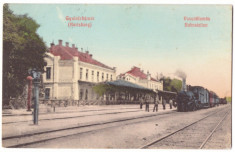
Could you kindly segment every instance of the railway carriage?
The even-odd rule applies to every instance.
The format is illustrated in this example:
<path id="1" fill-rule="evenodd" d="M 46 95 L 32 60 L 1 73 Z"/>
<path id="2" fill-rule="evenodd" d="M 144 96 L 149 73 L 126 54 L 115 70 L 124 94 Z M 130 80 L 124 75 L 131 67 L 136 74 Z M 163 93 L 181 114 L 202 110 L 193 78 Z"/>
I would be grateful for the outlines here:
<path id="1" fill-rule="evenodd" d="M 213 106 L 219 105 L 219 98 L 216 93 L 215 93 L 212 91 L 210 91 L 210 96 L 209 94 L 210 98 L 210 107 L 215 107 Z"/>
<path id="2" fill-rule="evenodd" d="M 192 91 L 194 94 L 195 98 L 198 102 L 199 107 L 198 108 L 210 107 L 209 106 L 209 91 L 206 89 L 200 86 L 189 86 L 189 91 Z"/>
<path id="3" fill-rule="evenodd" d="M 215 105 L 218 106 L 219 106 L 220 100 L 219 102 L 219 98 L 220 97 L 216 96 L 215 101 Z"/>
<path id="4" fill-rule="evenodd" d="M 220 104 L 227 104 L 227 102 L 226 98 L 220 98 L 220 102 L 219 100 Z"/>

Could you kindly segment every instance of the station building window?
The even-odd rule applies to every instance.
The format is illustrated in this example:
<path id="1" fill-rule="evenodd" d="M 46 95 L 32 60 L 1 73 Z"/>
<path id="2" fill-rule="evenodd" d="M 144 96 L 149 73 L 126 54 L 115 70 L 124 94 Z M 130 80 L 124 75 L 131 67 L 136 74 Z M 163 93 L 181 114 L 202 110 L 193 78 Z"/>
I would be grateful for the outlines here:
<path id="1" fill-rule="evenodd" d="M 80 89 L 80 94 L 79 99 L 82 100 L 83 98 L 83 89 Z"/>
<path id="2" fill-rule="evenodd" d="M 99 82 L 99 72 L 97 72 L 97 82 Z"/>
<path id="3" fill-rule="evenodd" d="M 94 81 L 94 71 L 92 71 L 92 81 Z"/>
<path id="4" fill-rule="evenodd" d="M 47 67 L 46 70 L 46 79 L 51 79 L 51 67 Z"/>
<path id="5" fill-rule="evenodd" d="M 88 80 L 88 74 L 89 70 L 87 68 L 86 70 L 86 80 Z"/>
<path id="6" fill-rule="evenodd" d="M 80 79 L 82 79 L 82 74 L 83 68 L 80 68 Z"/>
<path id="7" fill-rule="evenodd" d="M 45 91 L 45 99 L 49 99 L 50 97 L 50 88 L 46 88 Z"/>

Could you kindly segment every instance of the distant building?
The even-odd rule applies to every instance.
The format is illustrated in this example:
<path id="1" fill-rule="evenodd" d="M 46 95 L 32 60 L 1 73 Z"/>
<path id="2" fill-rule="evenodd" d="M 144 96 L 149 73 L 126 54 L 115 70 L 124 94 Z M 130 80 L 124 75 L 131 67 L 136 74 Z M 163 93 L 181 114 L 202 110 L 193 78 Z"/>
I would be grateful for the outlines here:
<path id="1" fill-rule="evenodd" d="M 163 82 L 162 82 L 151 77 L 151 75 L 148 71 L 146 75 L 140 68 L 134 66 L 131 70 L 128 71 L 117 76 L 117 79 L 120 79 L 128 81 L 144 87 L 147 88 L 151 89 L 156 92 L 159 91 L 157 90 L 163 91 Z"/>
<path id="2" fill-rule="evenodd" d="M 62 40 L 59 40 L 58 46 L 51 42 L 51 46 L 46 54 L 45 61 L 47 62 L 47 66 L 45 67 L 45 71 L 46 71 L 43 75 L 43 81 L 45 89 L 45 99 L 61 99 L 84 100 L 94 100 L 98 99 L 98 95 L 94 93 L 92 88 L 95 84 L 100 82 L 116 80 L 116 67 L 110 67 L 94 59 L 92 55 L 87 51 L 83 52 L 83 50 L 78 50 L 73 43 L 71 48 L 67 41 L 65 46 L 62 45 Z"/>

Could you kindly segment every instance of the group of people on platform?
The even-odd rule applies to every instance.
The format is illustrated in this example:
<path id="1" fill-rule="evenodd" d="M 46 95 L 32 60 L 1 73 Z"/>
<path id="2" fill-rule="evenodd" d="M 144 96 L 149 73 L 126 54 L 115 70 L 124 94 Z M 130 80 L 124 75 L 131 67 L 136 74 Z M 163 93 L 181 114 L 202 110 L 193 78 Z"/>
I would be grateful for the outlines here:
<path id="1" fill-rule="evenodd" d="M 145 111 L 148 111 L 149 113 L 149 107 L 150 101 L 148 97 L 145 101 L 144 98 L 143 99 L 140 103 L 140 109 L 144 108 L 143 107 L 143 104 L 145 104 Z M 159 98 L 157 98 L 159 97 L 155 98 L 153 104 L 154 104 L 153 111 L 153 112 L 156 111 L 157 113 L 158 109 L 158 105 L 160 102 Z M 164 98 L 162 101 L 163 110 L 167 109 L 166 108 L 166 101 Z M 173 100 L 171 99 L 170 98 L 169 103 L 170 109 L 172 109 L 173 104 Z"/>

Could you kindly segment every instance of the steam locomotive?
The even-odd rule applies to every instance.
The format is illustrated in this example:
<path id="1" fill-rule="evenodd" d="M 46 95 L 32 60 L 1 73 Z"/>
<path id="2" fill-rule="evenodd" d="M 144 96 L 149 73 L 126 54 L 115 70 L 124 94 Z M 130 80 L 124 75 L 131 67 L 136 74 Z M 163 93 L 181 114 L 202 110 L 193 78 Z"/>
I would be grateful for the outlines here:
<path id="1" fill-rule="evenodd" d="M 178 92 L 176 99 L 177 106 L 177 110 L 180 112 L 193 111 L 204 108 L 213 107 L 219 105 L 220 101 L 219 97 L 212 91 L 210 91 L 200 86 L 188 86 L 188 88 L 187 90 Z M 223 102 L 225 102 L 224 99 Z"/>

